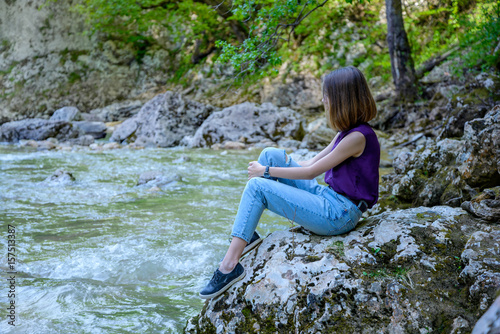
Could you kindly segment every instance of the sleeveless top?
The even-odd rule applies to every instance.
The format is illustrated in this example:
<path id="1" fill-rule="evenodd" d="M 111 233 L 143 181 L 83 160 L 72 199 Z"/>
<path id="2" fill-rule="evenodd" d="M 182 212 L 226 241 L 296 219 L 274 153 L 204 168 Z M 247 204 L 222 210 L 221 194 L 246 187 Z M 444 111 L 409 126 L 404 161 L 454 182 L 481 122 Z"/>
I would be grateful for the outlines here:
<path id="1" fill-rule="evenodd" d="M 333 146 L 332 151 L 340 142 L 340 141 L 350 133 L 356 131 L 361 133 L 365 136 L 366 142 L 364 151 L 358 158 L 350 157 L 335 167 L 325 173 L 325 181 L 334 191 L 347 197 L 356 203 L 363 199 L 367 203 L 369 208 L 373 207 L 378 199 L 380 151 L 380 147 L 377 136 L 374 131 L 368 123 L 361 123 L 349 130 L 341 132 Z"/>

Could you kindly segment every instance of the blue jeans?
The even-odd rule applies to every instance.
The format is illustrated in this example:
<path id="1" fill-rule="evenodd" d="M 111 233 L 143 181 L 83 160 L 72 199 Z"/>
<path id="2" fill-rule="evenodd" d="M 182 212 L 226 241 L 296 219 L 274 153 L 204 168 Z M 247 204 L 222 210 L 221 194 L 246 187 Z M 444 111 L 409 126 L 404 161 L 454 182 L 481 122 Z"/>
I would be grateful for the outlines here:
<path id="1" fill-rule="evenodd" d="M 231 235 L 249 242 L 256 228 L 258 222 L 265 208 L 290 220 L 294 221 L 315 234 L 331 236 L 346 233 L 354 228 L 362 215 L 361 210 L 345 196 L 339 194 L 329 187 L 321 185 L 315 180 L 296 180 L 272 177 L 271 179 L 255 177 L 248 181 L 243 193 L 241 199 Z M 286 154 L 285 150 L 273 148 L 266 148 L 261 152 L 258 162 L 264 166 L 269 165 L 273 167 L 302 167 Z"/>

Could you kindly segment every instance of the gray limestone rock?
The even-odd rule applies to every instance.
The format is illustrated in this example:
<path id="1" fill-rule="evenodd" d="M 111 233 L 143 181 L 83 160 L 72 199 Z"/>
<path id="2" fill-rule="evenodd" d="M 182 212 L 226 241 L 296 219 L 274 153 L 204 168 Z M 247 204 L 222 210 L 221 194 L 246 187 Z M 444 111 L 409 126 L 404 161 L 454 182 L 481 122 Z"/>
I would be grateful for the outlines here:
<path id="1" fill-rule="evenodd" d="M 214 113 L 209 117 L 205 121 L 190 140 L 190 144 L 195 147 L 209 147 L 215 144 L 230 141 L 254 144 L 264 140 L 270 140 L 274 142 L 286 137 L 298 140 L 302 139 L 304 135 L 304 120 L 298 113 L 288 108 L 280 108 L 270 103 L 264 103 L 260 105 L 252 103 L 246 102 L 241 104 L 235 105 Z"/>
<path id="2" fill-rule="evenodd" d="M 265 329 L 269 332 L 312 333 L 418 333 L 431 332 L 462 333 L 470 332 L 480 316 L 495 298 L 495 292 L 500 286 L 500 271 L 497 242 L 500 235 L 500 226 L 484 224 L 460 209 L 441 206 L 430 208 L 423 207 L 380 214 L 361 221 L 355 229 L 347 234 L 333 237 L 320 237 L 303 230 L 274 232 L 265 239 L 259 248 L 240 261 L 246 271 L 246 277 L 220 296 L 207 301 L 201 313 L 189 321 L 185 330 L 188 333 L 202 333 L 207 331 L 219 333 L 238 332 L 256 333 Z"/>
<path id="3" fill-rule="evenodd" d="M 144 103 L 138 100 L 134 100 L 132 101 L 125 101 L 114 103 L 103 108 L 94 109 L 90 111 L 90 114 L 107 122 L 123 121 L 137 114 L 140 110 Z"/>
<path id="4" fill-rule="evenodd" d="M 473 215 L 489 221 L 496 222 L 496 223 L 500 222 L 500 186 L 493 188 L 489 189 L 485 189 L 482 193 L 475 197 L 470 201 L 463 202 L 461 207 Z"/>
<path id="5" fill-rule="evenodd" d="M 496 334 L 500 333 L 500 295 L 490 307 L 479 320 L 474 327 L 472 334 Z"/>
<path id="6" fill-rule="evenodd" d="M 459 206 L 476 195 L 478 190 L 490 187 L 500 186 L 500 106 L 496 106 L 482 118 L 475 119 L 466 123 L 464 133 L 460 140 L 452 139 L 445 139 L 437 141 L 427 140 L 414 151 L 400 153 L 393 161 L 394 174 L 382 177 L 386 182 L 390 195 L 395 196 L 401 201 L 418 205 L 432 206 L 441 204 Z M 478 203 L 474 202 L 466 204 L 464 208 L 478 216 L 484 215 L 494 217 L 494 213 L 486 213 L 488 207 L 494 211 L 496 207 L 495 200 Z M 382 194 L 382 198 L 386 195 Z"/>
<path id="7" fill-rule="evenodd" d="M 125 121 L 120 125 L 116 129 L 111 137 L 112 141 L 122 142 L 123 141 L 134 142 L 139 145 L 145 146 L 149 145 L 163 147 L 169 147 L 178 145 L 185 136 L 193 135 L 196 130 L 211 113 L 215 109 L 211 106 L 183 98 L 181 94 L 169 91 L 163 94 L 160 94 L 145 104 L 137 115 Z"/>
<path id="8" fill-rule="evenodd" d="M 32 119 L 28 119 L 4 123 L 0 127 L 0 141 L 9 142 L 17 142 L 23 139 L 31 139 L 39 141 L 53 137 L 59 140 L 66 140 L 78 137 L 81 133 L 81 131 L 70 123 L 63 121 L 56 121 L 34 118 Z"/>
<path id="9" fill-rule="evenodd" d="M 102 122 L 101 122 L 80 121 L 76 122 L 72 122 L 73 125 L 82 131 L 85 135 L 90 135 L 96 139 L 104 138 L 106 135 L 106 125 Z"/>
<path id="10" fill-rule="evenodd" d="M 51 121 L 65 121 L 67 122 L 76 121 L 80 120 L 81 116 L 80 115 L 80 111 L 75 107 L 67 106 L 69 107 L 64 107 L 60 109 L 56 110 L 50 118 Z"/>

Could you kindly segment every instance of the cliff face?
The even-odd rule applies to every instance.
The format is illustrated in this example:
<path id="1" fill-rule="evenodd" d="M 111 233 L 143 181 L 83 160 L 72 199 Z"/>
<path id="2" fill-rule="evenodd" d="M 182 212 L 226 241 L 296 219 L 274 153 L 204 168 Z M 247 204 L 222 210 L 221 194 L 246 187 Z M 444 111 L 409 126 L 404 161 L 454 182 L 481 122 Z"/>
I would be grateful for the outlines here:
<path id="1" fill-rule="evenodd" d="M 485 223 L 471 217 L 464 210 L 442 206 L 430 208 L 423 207 L 380 214 L 361 221 L 355 229 L 346 235 L 331 237 L 321 237 L 309 234 L 305 230 L 276 232 L 268 236 L 259 248 L 241 261 L 247 273 L 244 279 L 218 298 L 208 301 L 200 315 L 189 320 L 186 333 L 327 333 L 469 333 L 479 318 L 494 300 L 495 292 L 500 286 L 500 269 L 498 243 L 500 239 L 500 226 Z"/>
<path id="2" fill-rule="evenodd" d="M 142 58 L 140 62 L 136 59 L 136 52 L 130 47 L 118 48 L 114 42 L 96 35 L 91 38 L 83 34 L 85 27 L 84 19 L 76 13 L 69 11 L 73 1 L 57 1 L 44 6 L 45 0 L 22 1 L 9 0 L 0 2 L 0 123 L 11 120 L 33 117 L 48 118 L 57 108 L 72 105 L 87 113 L 92 109 L 108 105 L 115 101 L 130 100 L 140 100 L 144 102 L 158 92 L 158 87 L 166 82 L 165 73 L 171 62 L 171 58 L 167 50 L 161 49 Z"/>

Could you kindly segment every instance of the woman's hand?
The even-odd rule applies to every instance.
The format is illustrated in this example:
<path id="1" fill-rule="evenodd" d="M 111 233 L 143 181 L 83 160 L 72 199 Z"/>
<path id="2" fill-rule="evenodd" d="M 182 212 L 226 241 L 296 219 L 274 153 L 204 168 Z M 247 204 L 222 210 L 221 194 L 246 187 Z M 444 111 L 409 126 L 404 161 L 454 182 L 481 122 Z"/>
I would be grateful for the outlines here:
<path id="1" fill-rule="evenodd" d="M 265 169 L 266 168 L 256 161 L 253 161 L 249 163 L 248 172 L 248 178 L 249 180 L 254 177 L 258 177 L 263 176 Z"/>

